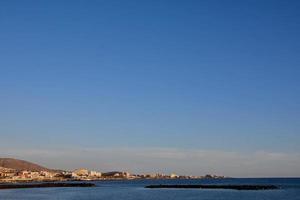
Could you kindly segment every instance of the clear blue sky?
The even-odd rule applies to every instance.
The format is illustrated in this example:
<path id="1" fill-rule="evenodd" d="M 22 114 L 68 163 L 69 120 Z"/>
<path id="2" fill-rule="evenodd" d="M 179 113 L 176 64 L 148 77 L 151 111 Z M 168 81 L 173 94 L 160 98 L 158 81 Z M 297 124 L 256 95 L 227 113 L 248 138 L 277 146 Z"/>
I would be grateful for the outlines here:
<path id="1" fill-rule="evenodd" d="M 300 144 L 300 5 L 300 1 L 262 1 L 258 0 L 240 1 L 83 1 L 23 1 L 5 0 L 0 2 L 0 144 L 5 149 L 14 146 L 24 150 L 28 149 L 85 148 L 171 148 L 185 151 L 189 149 L 197 150 L 248 153 L 260 151 L 300 154 Z"/>

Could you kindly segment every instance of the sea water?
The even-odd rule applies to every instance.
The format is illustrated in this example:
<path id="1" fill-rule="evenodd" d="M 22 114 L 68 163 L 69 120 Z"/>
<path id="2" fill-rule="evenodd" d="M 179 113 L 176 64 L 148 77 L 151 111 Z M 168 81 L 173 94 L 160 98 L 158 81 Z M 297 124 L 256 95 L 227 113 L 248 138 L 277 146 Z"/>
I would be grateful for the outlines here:
<path id="1" fill-rule="evenodd" d="M 300 179 L 296 178 L 267 178 L 263 179 L 228 179 L 210 180 L 206 179 L 196 180 L 142 180 L 120 181 L 95 181 L 96 187 L 84 188 L 44 188 L 18 189 L 0 190 L 0 199 L 7 200 L 300 200 Z M 243 191 L 219 189 L 146 189 L 145 186 L 151 184 L 271 184 L 281 187 L 277 190 Z"/>

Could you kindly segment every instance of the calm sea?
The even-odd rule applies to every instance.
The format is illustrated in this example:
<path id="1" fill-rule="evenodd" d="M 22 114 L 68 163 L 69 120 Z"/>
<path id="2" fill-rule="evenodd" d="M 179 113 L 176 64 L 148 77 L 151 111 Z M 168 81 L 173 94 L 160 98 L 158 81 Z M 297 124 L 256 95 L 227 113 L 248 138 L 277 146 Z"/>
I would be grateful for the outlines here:
<path id="1" fill-rule="evenodd" d="M 300 200 L 300 179 L 272 178 L 274 179 L 235 179 L 213 180 L 146 180 L 124 181 L 103 181 L 95 182 L 98 187 L 86 188 L 48 188 L 26 189 L 0 190 L 0 199 L 7 200 Z M 150 184 L 272 184 L 282 187 L 278 190 L 256 191 L 217 190 L 199 189 L 145 189 L 144 186 Z"/>

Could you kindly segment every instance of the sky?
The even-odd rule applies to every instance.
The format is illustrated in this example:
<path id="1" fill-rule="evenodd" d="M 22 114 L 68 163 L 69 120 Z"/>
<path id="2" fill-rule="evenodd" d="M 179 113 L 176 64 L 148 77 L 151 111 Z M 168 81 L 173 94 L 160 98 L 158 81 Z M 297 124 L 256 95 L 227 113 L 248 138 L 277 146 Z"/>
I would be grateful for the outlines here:
<path id="1" fill-rule="evenodd" d="M 103 171 L 116 170 L 151 173 L 156 172 L 201 175 L 208 173 L 238 177 L 259 177 L 300 176 L 300 55 L 300 1 L 252 0 L 240 1 L 236 0 L 172 1 L 135 1 L 81 0 L 25 1 L 5 0 L 0 3 L 0 157 L 11 157 L 33 161 L 48 167 L 63 169 L 74 169 L 82 167 Z"/>

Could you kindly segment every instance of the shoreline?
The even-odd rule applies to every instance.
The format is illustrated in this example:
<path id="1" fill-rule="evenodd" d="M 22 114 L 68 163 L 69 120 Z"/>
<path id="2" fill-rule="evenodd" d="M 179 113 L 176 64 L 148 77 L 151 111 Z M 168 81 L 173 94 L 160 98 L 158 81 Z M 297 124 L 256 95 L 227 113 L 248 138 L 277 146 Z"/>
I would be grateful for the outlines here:
<path id="1" fill-rule="evenodd" d="M 203 178 L 101 178 L 99 179 L 5 179 L 0 180 L 0 184 L 4 184 L 25 183 L 47 183 L 51 182 L 55 183 L 64 182 L 85 182 L 104 181 L 127 181 L 146 180 L 213 180 L 232 179 L 230 178 L 209 179 Z"/>

